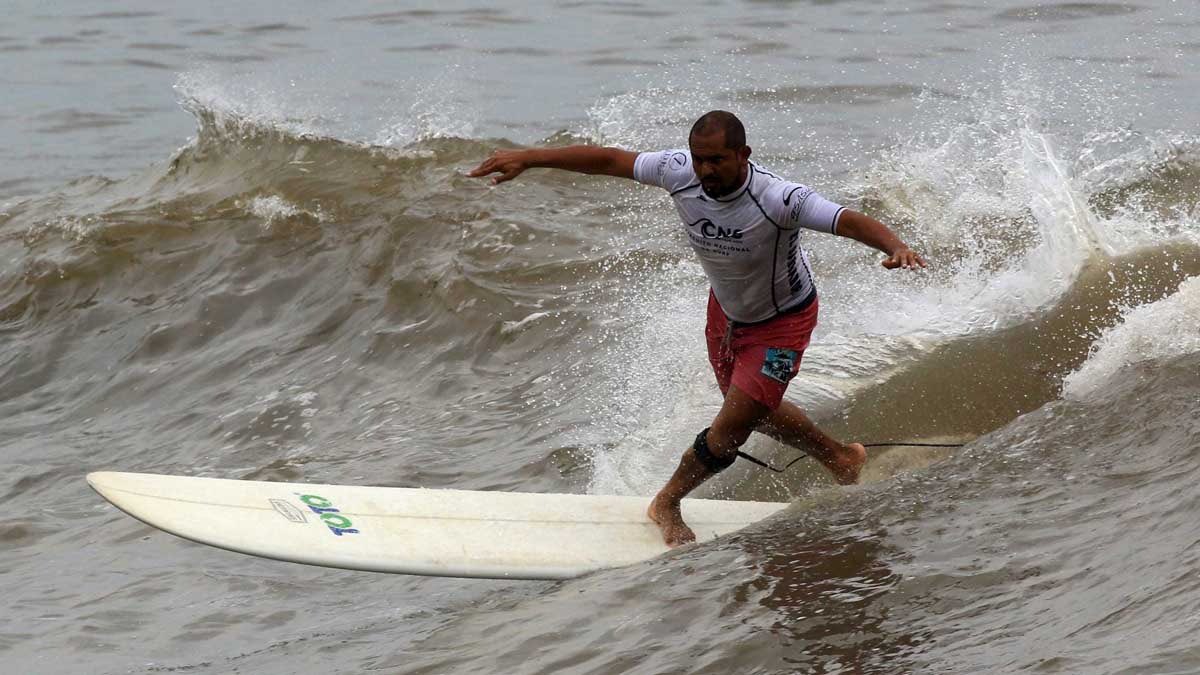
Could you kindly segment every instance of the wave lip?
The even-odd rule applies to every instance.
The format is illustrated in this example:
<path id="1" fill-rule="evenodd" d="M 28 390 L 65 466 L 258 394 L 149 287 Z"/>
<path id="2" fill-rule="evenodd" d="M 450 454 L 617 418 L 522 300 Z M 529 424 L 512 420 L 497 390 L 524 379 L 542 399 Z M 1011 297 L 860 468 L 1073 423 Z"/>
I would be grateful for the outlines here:
<path id="1" fill-rule="evenodd" d="M 1091 353 L 1085 363 L 1063 380 L 1064 397 L 1079 399 L 1099 391 L 1131 365 L 1191 354 L 1200 353 L 1200 333 L 1196 328 L 1200 323 L 1200 275 L 1183 281 L 1176 293 L 1156 302 L 1134 308 L 1125 313 L 1123 322 L 1105 331 L 1094 345 Z"/>

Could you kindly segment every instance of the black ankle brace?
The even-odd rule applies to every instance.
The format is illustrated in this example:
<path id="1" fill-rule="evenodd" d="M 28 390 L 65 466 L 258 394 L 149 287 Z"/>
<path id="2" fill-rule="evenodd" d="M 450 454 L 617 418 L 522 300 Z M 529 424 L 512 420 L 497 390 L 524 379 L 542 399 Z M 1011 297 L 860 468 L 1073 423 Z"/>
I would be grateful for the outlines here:
<path id="1" fill-rule="evenodd" d="M 707 427 L 698 434 L 693 444 L 693 451 L 697 459 L 707 468 L 714 473 L 719 473 L 733 464 L 736 461 L 737 455 L 731 455 L 726 458 L 722 457 L 718 457 L 712 453 L 708 446 L 707 439 L 707 434 L 711 427 Z"/>

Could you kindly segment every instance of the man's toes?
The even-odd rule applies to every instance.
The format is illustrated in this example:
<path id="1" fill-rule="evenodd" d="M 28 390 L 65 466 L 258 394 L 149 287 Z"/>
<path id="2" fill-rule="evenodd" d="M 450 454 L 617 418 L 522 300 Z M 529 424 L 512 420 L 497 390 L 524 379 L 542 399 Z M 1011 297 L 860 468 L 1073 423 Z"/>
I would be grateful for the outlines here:
<path id="1" fill-rule="evenodd" d="M 691 529 L 685 525 L 681 524 L 679 526 L 672 528 L 670 532 L 664 537 L 665 543 L 672 548 L 696 541 L 695 536 Z"/>

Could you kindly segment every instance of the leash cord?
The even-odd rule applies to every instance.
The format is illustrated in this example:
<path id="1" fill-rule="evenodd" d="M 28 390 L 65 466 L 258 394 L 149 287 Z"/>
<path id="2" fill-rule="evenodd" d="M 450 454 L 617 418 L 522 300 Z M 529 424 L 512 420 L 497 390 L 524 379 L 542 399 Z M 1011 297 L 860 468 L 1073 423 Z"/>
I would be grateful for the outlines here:
<path id="1" fill-rule="evenodd" d="M 964 444 L 920 443 L 892 442 L 886 442 L 882 443 L 875 443 L 863 444 L 864 447 L 925 447 L 944 448 L 963 447 Z M 744 452 L 738 450 L 737 456 L 776 473 L 783 473 L 794 464 L 804 458 L 805 455 L 798 456 L 782 468 L 775 467 L 770 464 Z"/>

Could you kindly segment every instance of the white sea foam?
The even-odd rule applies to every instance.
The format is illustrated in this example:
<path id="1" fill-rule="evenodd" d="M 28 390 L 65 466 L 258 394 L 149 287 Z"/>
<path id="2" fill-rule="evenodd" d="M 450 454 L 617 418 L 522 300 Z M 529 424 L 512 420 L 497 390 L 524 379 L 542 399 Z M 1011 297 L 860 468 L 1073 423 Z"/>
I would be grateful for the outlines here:
<path id="1" fill-rule="evenodd" d="M 263 219 L 266 226 L 298 217 L 306 217 L 314 219 L 319 222 L 326 222 L 329 218 L 319 207 L 311 210 L 304 209 L 292 203 L 277 195 L 257 196 L 247 203 L 239 201 L 238 206 Z"/>
<path id="2" fill-rule="evenodd" d="M 62 216 L 49 220 L 35 223 L 28 228 L 25 235 L 28 240 L 37 239 L 50 233 L 54 233 L 66 239 L 77 241 L 83 241 L 89 238 L 103 225 L 103 221 L 100 217 L 92 215 L 82 216 Z"/>
<path id="3" fill-rule="evenodd" d="M 1064 379 L 1063 386 L 1064 397 L 1081 398 L 1102 388 L 1115 377 L 1119 377 L 1123 369 L 1133 364 L 1181 355 L 1200 352 L 1200 277 L 1192 277 L 1183 282 L 1176 293 L 1156 302 L 1132 308 L 1125 312 L 1121 323 L 1105 331 L 1094 344 L 1090 355 L 1083 365 Z"/>

